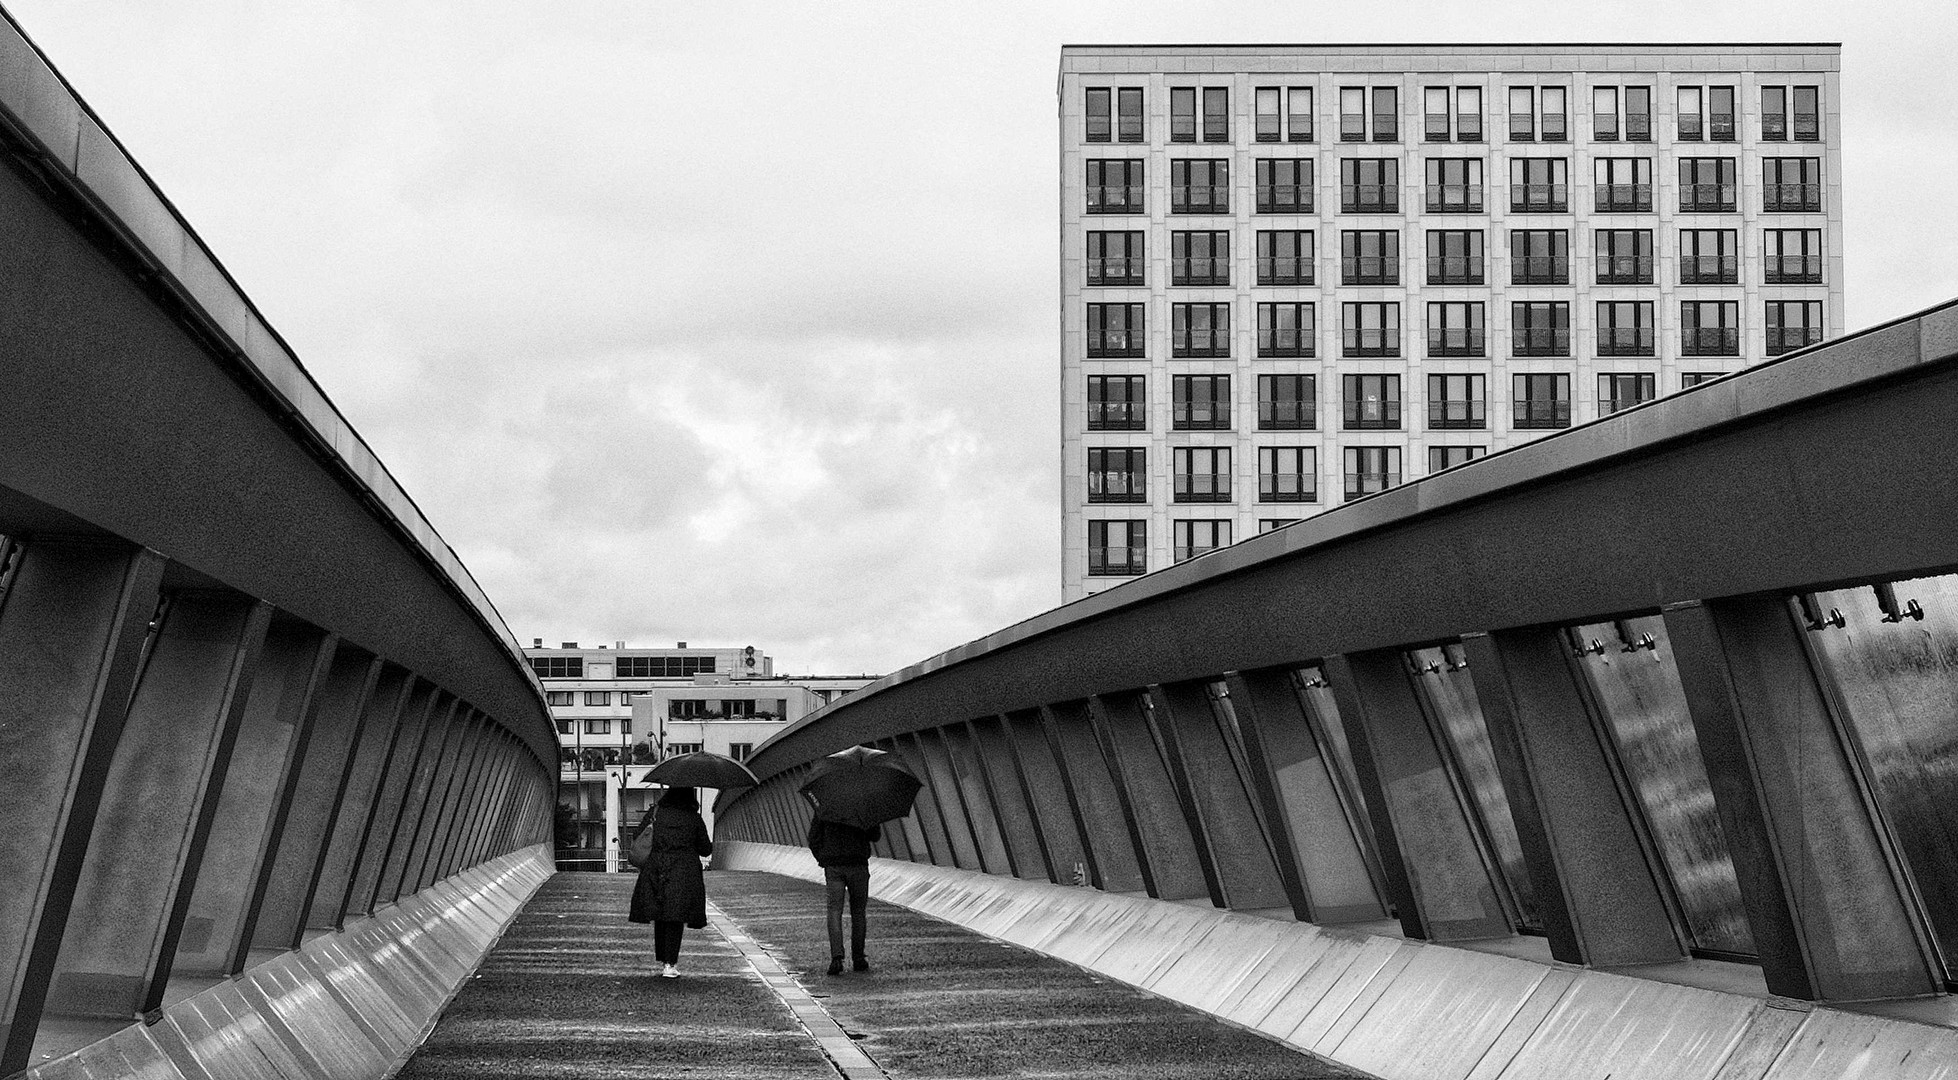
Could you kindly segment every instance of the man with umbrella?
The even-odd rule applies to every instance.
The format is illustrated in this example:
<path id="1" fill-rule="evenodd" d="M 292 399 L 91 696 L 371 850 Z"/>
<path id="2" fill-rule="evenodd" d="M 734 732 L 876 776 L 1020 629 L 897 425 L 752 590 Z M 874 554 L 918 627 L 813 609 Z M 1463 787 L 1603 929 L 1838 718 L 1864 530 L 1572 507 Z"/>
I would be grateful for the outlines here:
<path id="1" fill-rule="evenodd" d="M 893 754 L 860 746 L 821 759 L 801 790 L 815 808 L 806 843 L 825 875 L 831 976 L 841 975 L 844 955 L 843 905 L 848 896 L 851 924 L 850 948 L 854 971 L 869 971 L 865 950 L 869 873 L 868 860 L 882 823 L 906 815 L 921 784 L 904 760 Z"/>

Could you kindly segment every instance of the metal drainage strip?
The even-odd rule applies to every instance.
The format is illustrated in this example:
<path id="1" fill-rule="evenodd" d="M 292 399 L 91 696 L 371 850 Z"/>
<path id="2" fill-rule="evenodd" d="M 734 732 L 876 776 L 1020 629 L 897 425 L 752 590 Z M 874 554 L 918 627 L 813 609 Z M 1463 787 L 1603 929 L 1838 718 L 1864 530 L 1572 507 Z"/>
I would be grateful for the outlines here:
<path id="1" fill-rule="evenodd" d="M 786 1006 L 829 1058 L 832 1065 L 845 1080 L 889 1080 L 888 1074 L 858 1045 L 817 1000 L 756 940 L 741 929 L 739 924 L 710 901 L 707 906 L 710 926 L 737 950 L 762 980 Z"/>

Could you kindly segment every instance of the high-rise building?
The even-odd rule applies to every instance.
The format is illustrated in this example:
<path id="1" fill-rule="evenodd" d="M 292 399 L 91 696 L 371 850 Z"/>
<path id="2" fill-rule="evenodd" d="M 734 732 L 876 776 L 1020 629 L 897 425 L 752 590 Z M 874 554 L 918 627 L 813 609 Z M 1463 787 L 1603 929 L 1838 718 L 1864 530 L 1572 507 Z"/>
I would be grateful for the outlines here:
<path id="1" fill-rule="evenodd" d="M 1060 72 L 1061 146 L 1064 598 L 1072 599 L 1405 481 L 1751 366 L 1844 330 L 1837 44 L 1732 45 L 1066 46 Z"/>

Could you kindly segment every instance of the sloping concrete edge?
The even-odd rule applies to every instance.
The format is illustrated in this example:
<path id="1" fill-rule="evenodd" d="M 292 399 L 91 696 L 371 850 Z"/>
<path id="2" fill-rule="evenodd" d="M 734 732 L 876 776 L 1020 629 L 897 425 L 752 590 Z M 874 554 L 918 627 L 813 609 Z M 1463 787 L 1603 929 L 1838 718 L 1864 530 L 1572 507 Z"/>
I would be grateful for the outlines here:
<path id="1" fill-rule="evenodd" d="M 871 895 L 1114 978 L 1386 1080 L 1561 1080 L 1609 1075 L 1613 1080 L 1830 1080 L 1843 1077 L 1942 1080 L 1958 1074 L 1958 1030 L 1667 983 L 1617 974 L 1135 897 L 916 863 L 874 859 Z M 820 881 L 823 875 L 806 849 L 731 840 L 717 846 L 716 866 Z"/>
<path id="2" fill-rule="evenodd" d="M 379 911 L 167 1007 L 156 1023 L 134 1024 L 85 1047 L 17 1074 L 15 1080 L 94 1080 L 113 1076 L 152 1080 L 213 1080 L 246 1076 L 283 1080 L 377 1080 L 392 1075 L 422 1042 L 445 1007 L 532 895 L 556 871 L 549 845 L 536 845 L 465 870 Z"/>

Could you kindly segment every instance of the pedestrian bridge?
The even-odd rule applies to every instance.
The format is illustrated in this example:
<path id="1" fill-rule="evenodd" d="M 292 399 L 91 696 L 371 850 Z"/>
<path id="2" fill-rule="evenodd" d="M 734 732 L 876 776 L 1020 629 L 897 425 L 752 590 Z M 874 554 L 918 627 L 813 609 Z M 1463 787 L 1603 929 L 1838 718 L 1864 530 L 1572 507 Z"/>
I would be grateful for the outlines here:
<path id="1" fill-rule="evenodd" d="M 928 780 L 914 814 L 884 832 L 878 894 L 1172 997 L 1382 1077 L 1800 1078 L 1958 1076 L 1951 989 L 1958 972 L 1958 540 L 1958 306 L 1948 306 L 1812 349 L 1378 495 L 1061 608 L 911 667 L 783 732 L 752 761 L 764 785 L 720 804 L 724 866 L 808 877 L 798 782 L 816 758 L 861 742 L 902 753 Z M 458 560 L 164 197 L 11 22 L 0 21 L 0 758 L 0 1076 L 382 1076 L 406 1055 L 510 919 L 548 876 L 556 735 L 514 638 Z"/>

